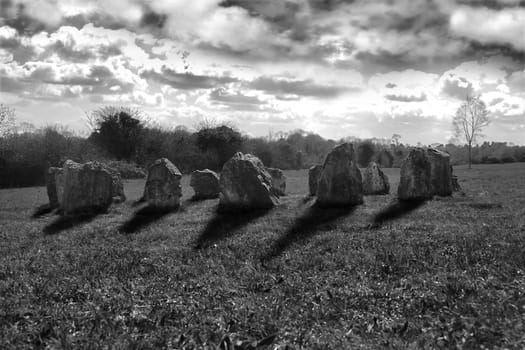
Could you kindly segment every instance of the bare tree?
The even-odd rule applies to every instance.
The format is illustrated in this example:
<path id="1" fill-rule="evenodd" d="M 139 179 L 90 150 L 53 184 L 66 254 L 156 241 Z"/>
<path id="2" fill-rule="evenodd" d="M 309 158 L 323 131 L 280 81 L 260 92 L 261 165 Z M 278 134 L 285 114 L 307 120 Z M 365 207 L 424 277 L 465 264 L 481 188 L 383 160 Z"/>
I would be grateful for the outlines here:
<path id="1" fill-rule="evenodd" d="M 490 121 L 485 103 L 478 97 L 467 96 L 466 99 L 457 110 L 452 123 L 457 138 L 465 137 L 464 138 L 468 146 L 468 155 L 469 169 L 471 168 L 472 160 L 472 144 L 479 138 L 484 136 L 481 132 L 483 128 L 489 125 Z"/>

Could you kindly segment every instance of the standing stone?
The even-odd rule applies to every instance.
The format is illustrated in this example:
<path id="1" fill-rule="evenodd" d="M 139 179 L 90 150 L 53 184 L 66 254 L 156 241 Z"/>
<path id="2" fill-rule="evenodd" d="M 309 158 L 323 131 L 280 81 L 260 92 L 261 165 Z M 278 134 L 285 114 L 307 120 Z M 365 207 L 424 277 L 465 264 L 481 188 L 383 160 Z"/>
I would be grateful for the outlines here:
<path id="1" fill-rule="evenodd" d="M 279 196 L 283 196 L 285 195 L 286 187 L 286 177 L 281 169 L 275 168 L 266 168 L 266 169 L 271 176 L 272 178 L 272 190 L 275 195 Z"/>
<path id="2" fill-rule="evenodd" d="M 363 188 L 361 172 L 356 164 L 356 157 L 352 143 L 343 143 L 330 151 L 325 160 L 317 185 L 317 199 L 316 204 L 322 207 L 326 207 L 349 206 L 363 203 Z"/>
<path id="3" fill-rule="evenodd" d="M 190 185 L 193 189 L 195 193 L 194 196 L 195 199 L 208 199 L 217 198 L 220 192 L 219 177 L 214 171 L 207 169 L 202 170 L 197 170 L 192 172 L 191 176 Z"/>
<path id="4" fill-rule="evenodd" d="M 148 174 L 145 186 L 144 195 L 144 199 L 148 202 L 149 206 L 161 209 L 172 209 L 178 207 L 180 203 L 180 198 L 182 194 L 180 181 L 182 177 L 182 175 L 176 166 L 166 158 L 161 158 L 151 164 L 148 169 Z"/>
<path id="5" fill-rule="evenodd" d="M 448 196 L 452 195 L 453 189 L 452 178 L 452 174 L 450 164 L 450 155 L 446 153 L 430 147 L 427 151 L 427 156 L 430 162 L 431 166 L 431 182 L 433 194 L 440 196 Z"/>
<path id="6" fill-rule="evenodd" d="M 461 188 L 459 184 L 458 178 L 457 176 L 453 174 L 453 168 L 454 167 L 450 166 L 450 172 L 452 175 L 452 186 L 453 192 L 457 192 L 461 191 Z"/>
<path id="7" fill-rule="evenodd" d="M 104 165 L 104 168 L 111 174 L 112 180 L 112 192 L 113 202 L 116 203 L 120 203 L 125 201 L 126 199 L 121 175 L 119 171 L 107 165 Z"/>
<path id="8" fill-rule="evenodd" d="M 256 157 L 250 154 L 243 154 L 239 151 L 229 160 L 224 165 L 221 172 L 220 181 L 221 194 L 220 192 L 219 210 L 224 211 L 246 210 L 259 209 L 268 209 L 274 207 L 278 202 L 278 197 L 272 192 L 272 178 L 265 168 L 262 162 Z"/>
<path id="9" fill-rule="evenodd" d="M 102 212 L 107 210 L 112 203 L 113 191 L 111 174 L 103 165 L 97 162 L 91 162 L 80 164 L 69 160 L 65 162 L 63 170 L 64 182 L 64 187 L 62 208 L 65 214 L 85 213 Z"/>
<path id="10" fill-rule="evenodd" d="M 55 167 L 51 167 L 47 169 L 45 178 L 46 182 L 46 188 L 49 200 L 49 206 L 52 208 L 57 208 L 59 205 L 58 195 L 57 192 L 56 175 L 57 171 L 62 170 L 59 168 Z"/>
<path id="11" fill-rule="evenodd" d="M 323 167 L 322 165 L 315 165 L 311 167 L 310 166 L 308 173 L 309 194 L 312 196 L 316 195 L 317 190 L 317 186 L 320 174 L 321 174 Z"/>
<path id="12" fill-rule="evenodd" d="M 422 200 L 432 198 L 433 194 L 431 179 L 431 165 L 424 149 L 422 148 L 415 148 L 410 151 L 407 157 L 403 162 L 400 173 L 400 182 L 398 188 L 398 198 L 401 200 Z"/>
<path id="13" fill-rule="evenodd" d="M 64 187 L 65 183 L 64 172 L 63 168 L 57 168 L 54 175 L 55 179 L 56 192 L 57 196 L 57 208 L 62 209 L 63 200 L 64 194 Z"/>
<path id="14" fill-rule="evenodd" d="M 389 181 L 387 176 L 383 172 L 375 162 L 370 162 L 368 166 L 364 171 L 363 186 L 363 190 L 365 195 L 377 195 L 388 194 L 390 189 Z"/>

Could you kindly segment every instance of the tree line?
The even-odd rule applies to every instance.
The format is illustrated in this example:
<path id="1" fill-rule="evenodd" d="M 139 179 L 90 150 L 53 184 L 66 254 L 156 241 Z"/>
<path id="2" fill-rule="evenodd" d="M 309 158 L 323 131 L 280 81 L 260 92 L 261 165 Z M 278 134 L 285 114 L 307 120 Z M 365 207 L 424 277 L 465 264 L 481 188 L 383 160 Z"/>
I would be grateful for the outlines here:
<path id="1" fill-rule="evenodd" d="M 303 169 L 323 162 L 325 156 L 338 142 L 351 141 L 356 147 L 357 159 L 360 166 L 364 167 L 371 161 L 376 161 L 383 167 L 399 167 L 412 146 L 401 143 L 402 136 L 395 134 L 389 139 L 371 139 L 363 140 L 353 137 L 337 140 L 325 139 L 317 134 L 300 130 L 271 134 L 266 137 L 251 137 L 244 135 L 233 126 L 205 122 L 198 125 L 194 131 L 182 126 L 169 129 L 157 126 L 146 118 L 139 110 L 123 107 L 104 107 L 88 113 L 87 118 L 92 131 L 87 137 L 78 135 L 59 125 L 36 128 L 26 125 L 16 124 L 14 109 L 1 105 L 0 110 L 0 143 L 0 187 L 13 187 L 41 185 L 45 182 L 45 170 L 51 166 L 61 166 L 66 159 L 82 162 L 94 160 L 109 162 L 127 178 L 143 176 L 148 164 L 161 157 L 169 158 L 184 174 L 194 170 L 207 168 L 218 171 L 227 160 L 237 151 L 254 154 L 261 159 L 266 166 L 284 169 Z M 474 146 L 459 146 L 454 144 L 432 145 L 449 153 L 453 165 L 468 163 L 469 153 L 473 163 L 525 162 L 525 147 L 509 145 L 505 143 L 485 143 Z"/>

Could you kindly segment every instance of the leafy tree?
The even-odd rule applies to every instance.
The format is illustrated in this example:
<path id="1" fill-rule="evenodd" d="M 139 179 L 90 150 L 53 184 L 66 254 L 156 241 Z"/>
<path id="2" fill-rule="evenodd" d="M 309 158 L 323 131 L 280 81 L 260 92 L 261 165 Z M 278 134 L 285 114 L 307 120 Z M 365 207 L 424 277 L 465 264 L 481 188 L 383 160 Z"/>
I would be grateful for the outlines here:
<path id="1" fill-rule="evenodd" d="M 393 144 L 395 144 L 395 146 L 399 146 L 401 137 L 401 135 L 397 134 L 393 134 L 391 138 Z"/>
<path id="2" fill-rule="evenodd" d="M 479 138 L 484 136 L 481 133 L 482 129 L 488 125 L 489 125 L 490 121 L 485 103 L 479 97 L 473 97 L 467 96 L 466 101 L 464 101 L 458 109 L 453 119 L 453 126 L 456 137 L 464 137 L 468 147 L 468 161 L 469 169 L 471 168 L 472 160 L 472 144 Z"/>
<path id="3" fill-rule="evenodd" d="M 102 148 L 118 160 L 126 159 L 129 160 L 134 156 L 144 127 L 141 121 L 142 115 L 140 110 L 123 107 L 107 106 L 94 111 L 87 116 L 88 122 L 91 126 L 93 131 L 89 138 L 97 145 Z"/>
<path id="4" fill-rule="evenodd" d="M 243 138 L 241 134 L 232 127 L 224 125 L 214 127 L 209 125 L 202 125 L 196 134 L 196 144 L 202 151 L 214 153 L 217 163 L 215 167 L 218 169 L 222 168 L 225 162 L 232 157 L 235 153 L 241 149 L 243 142 Z"/>
<path id="5" fill-rule="evenodd" d="M 360 143 L 357 148 L 357 160 L 358 164 L 362 167 L 366 167 L 372 160 L 374 156 L 375 152 L 375 146 L 371 141 L 367 140 Z"/>

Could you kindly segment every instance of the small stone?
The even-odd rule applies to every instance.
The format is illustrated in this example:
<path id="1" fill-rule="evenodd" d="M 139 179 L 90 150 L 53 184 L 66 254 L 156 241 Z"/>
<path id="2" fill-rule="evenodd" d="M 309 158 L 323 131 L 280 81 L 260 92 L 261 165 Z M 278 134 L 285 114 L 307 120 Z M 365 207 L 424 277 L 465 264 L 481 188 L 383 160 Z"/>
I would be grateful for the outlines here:
<path id="1" fill-rule="evenodd" d="M 423 200 L 432 198 L 433 194 L 431 179 L 431 165 L 424 149 L 419 147 L 411 150 L 407 157 L 403 162 L 400 173 L 400 182 L 398 188 L 398 198 L 402 200 Z"/>
<path id="2" fill-rule="evenodd" d="M 285 195 L 286 187 L 286 177 L 281 169 L 275 168 L 266 168 L 266 169 L 271 176 L 272 178 L 272 191 L 278 196 L 283 196 Z"/>
<path id="3" fill-rule="evenodd" d="M 64 214 L 91 213 L 107 211 L 112 202 L 113 192 L 112 177 L 109 171 L 99 162 L 91 162 L 80 164 L 69 160 L 65 162 L 63 169 L 64 186 L 62 207 Z"/>
<path id="4" fill-rule="evenodd" d="M 363 186 L 361 173 L 356 163 L 356 157 L 352 143 L 344 143 L 335 147 L 330 151 L 325 160 L 322 171 L 317 184 L 317 198 L 316 205 L 326 207 L 351 206 L 363 203 Z"/>
<path id="5" fill-rule="evenodd" d="M 59 203 L 57 191 L 56 177 L 56 173 L 62 169 L 55 167 L 51 167 L 47 169 L 45 178 L 46 182 L 46 188 L 49 200 L 49 204 L 50 208 L 57 208 L 59 207 Z"/>
<path id="6" fill-rule="evenodd" d="M 370 162 L 366 169 L 364 170 L 363 183 L 363 190 L 365 195 L 379 195 L 388 194 L 390 189 L 389 181 L 387 176 L 383 172 L 375 162 Z"/>
<path id="7" fill-rule="evenodd" d="M 431 168 L 431 172 L 430 176 L 433 194 L 440 196 L 448 196 L 452 195 L 453 190 L 452 177 L 452 173 L 450 165 L 450 155 L 446 153 L 430 147 L 427 151 L 427 156 L 430 162 Z"/>
<path id="8" fill-rule="evenodd" d="M 170 161 L 166 158 L 161 158 L 151 164 L 148 169 L 148 174 L 144 191 L 144 198 L 148 203 L 150 207 L 162 209 L 172 209 L 177 208 L 180 204 L 180 198 L 182 194 L 181 186 L 180 182 L 182 175 L 178 168 Z"/>
<path id="9" fill-rule="evenodd" d="M 274 207 L 278 202 L 278 197 L 272 192 L 272 177 L 265 168 L 262 162 L 256 157 L 250 154 L 243 154 L 239 151 L 229 160 L 224 165 L 221 172 L 220 180 L 221 194 L 220 192 L 219 210 L 224 211 L 249 210 L 258 209 L 268 209 Z"/>
<path id="10" fill-rule="evenodd" d="M 323 167 L 322 165 L 315 165 L 311 167 L 310 166 L 308 173 L 309 194 L 312 196 L 316 195 L 317 190 L 317 186 L 320 174 L 321 174 Z"/>
<path id="11" fill-rule="evenodd" d="M 194 195 L 194 199 L 211 199 L 219 197 L 220 192 L 219 177 L 216 172 L 208 169 L 202 170 L 197 170 L 191 173 L 190 185 L 193 189 L 195 194 Z"/>

